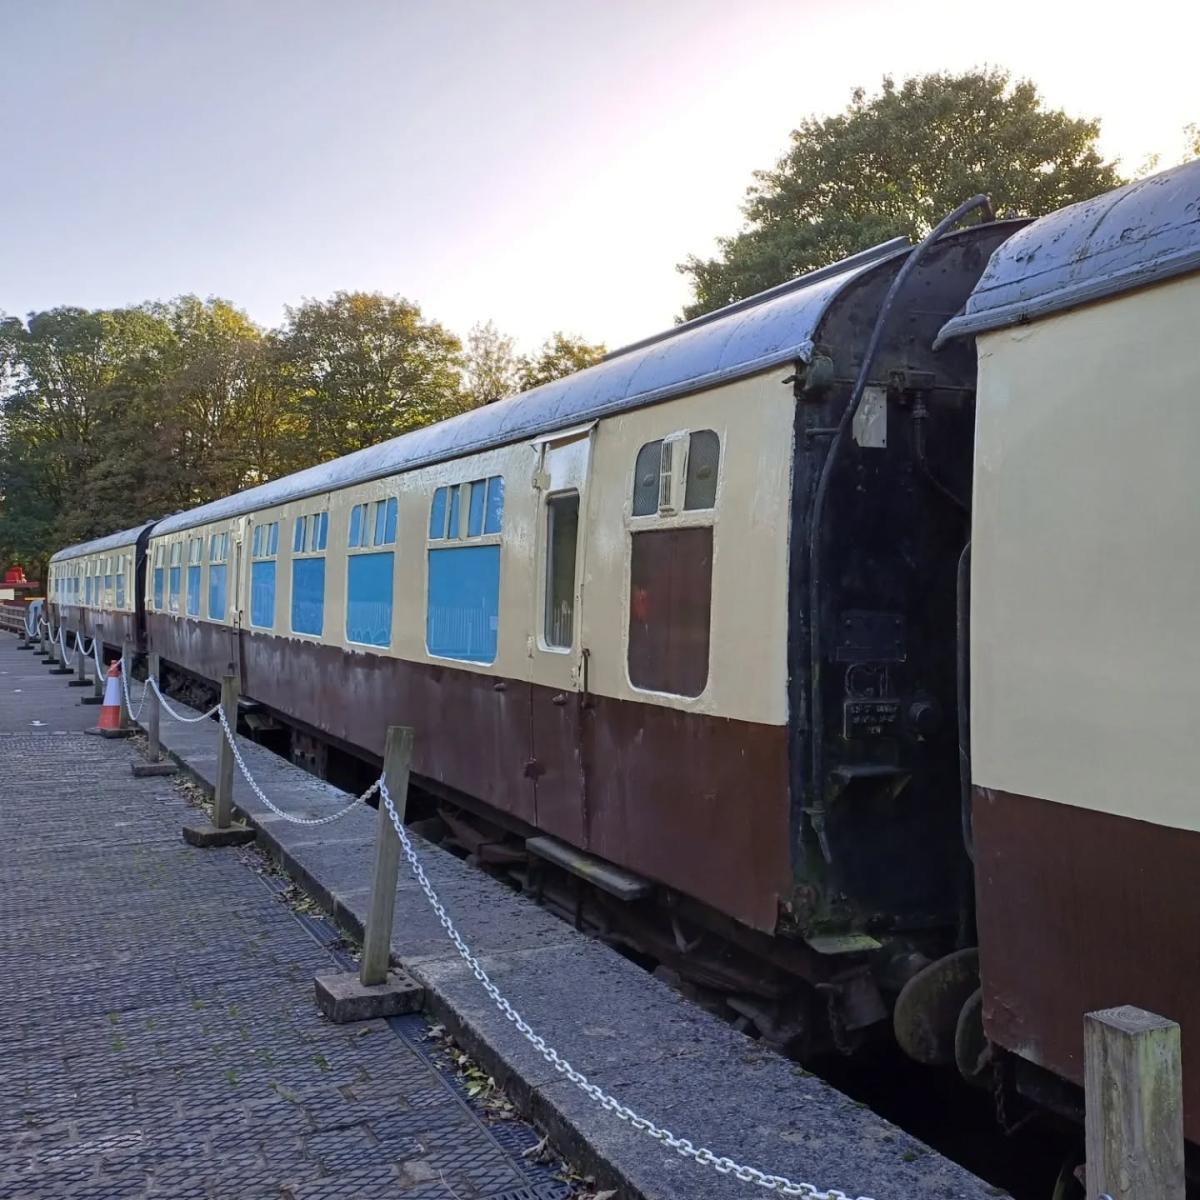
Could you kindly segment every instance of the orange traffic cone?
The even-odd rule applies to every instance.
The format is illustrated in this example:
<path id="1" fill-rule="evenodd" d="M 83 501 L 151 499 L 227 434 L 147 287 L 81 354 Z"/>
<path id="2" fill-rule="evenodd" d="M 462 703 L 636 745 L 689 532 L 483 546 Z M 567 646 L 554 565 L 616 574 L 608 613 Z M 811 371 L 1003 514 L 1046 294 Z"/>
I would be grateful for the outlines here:
<path id="1" fill-rule="evenodd" d="M 103 704 L 100 710 L 96 732 L 103 734 L 121 730 L 121 665 L 119 661 L 114 661 L 107 672 Z"/>

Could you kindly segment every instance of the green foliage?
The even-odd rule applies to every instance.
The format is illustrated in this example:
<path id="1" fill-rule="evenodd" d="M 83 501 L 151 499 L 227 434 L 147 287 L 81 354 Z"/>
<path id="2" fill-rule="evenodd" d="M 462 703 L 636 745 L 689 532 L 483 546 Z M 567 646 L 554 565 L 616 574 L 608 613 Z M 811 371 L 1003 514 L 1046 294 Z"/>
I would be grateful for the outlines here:
<path id="1" fill-rule="evenodd" d="M 522 359 L 519 374 L 520 390 L 525 391 L 582 370 L 600 361 L 606 353 L 606 347 L 602 344 L 592 344 L 577 336 L 554 332 L 543 344 L 535 355 Z"/>
<path id="2" fill-rule="evenodd" d="M 339 292 L 326 301 L 309 300 L 289 311 L 283 328 L 265 332 L 225 299 L 182 296 L 167 302 L 96 311 L 65 307 L 32 314 L 26 322 L 0 315 L 0 556 L 42 577 L 52 550 L 177 511 L 381 441 L 521 389 L 527 371 L 540 381 L 587 365 L 602 349 L 556 333 L 533 361 L 514 356 L 511 341 L 490 323 L 473 328 L 466 356 L 457 338 L 405 299 L 358 292 Z"/>
<path id="3" fill-rule="evenodd" d="M 513 339 L 499 331 L 492 321 L 474 326 L 468 335 L 464 364 L 465 389 L 473 406 L 488 404 L 511 395 L 521 390 L 521 373 L 522 361 L 515 352 Z"/>
<path id="4" fill-rule="evenodd" d="M 293 448 L 297 461 L 319 462 L 392 437 L 463 411 L 469 404 L 461 389 L 461 342 L 438 323 L 422 319 L 420 309 L 409 301 L 375 293 L 337 292 L 329 301 L 309 301 L 289 310 L 282 334 L 283 364 L 295 389 L 298 445 Z"/>
<path id="5" fill-rule="evenodd" d="M 1200 123 L 1191 123 L 1184 128 L 1186 150 L 1184 162 L 1200 157 Z"/>
<path id="6" fill-rule="evenodd" d="M 896 236 L 923 237 L 941 217 L 975 193 L 988 193 L 998 213 L 1037 216 L 1119 186 L 1123 181 L 1113 164 L 1104 162 L 1095 147 L 1100 125 L 1045 107 L 1034 84 L 988 68 L 959 75 L 937 73 L 896 82 L 886 76 L 877 96 L 856 88 L 847 110 L 833 117 L 806 119 L 791 135 L 791 147 L 771 170 L 756 172 L 744 206 L 747 226 L 740 234 L 719 239 L 720 255 L 706 260 L 692 256 L 678 268 L 691 278 L 695 299 L 683 312 L 689 319 Z"/>

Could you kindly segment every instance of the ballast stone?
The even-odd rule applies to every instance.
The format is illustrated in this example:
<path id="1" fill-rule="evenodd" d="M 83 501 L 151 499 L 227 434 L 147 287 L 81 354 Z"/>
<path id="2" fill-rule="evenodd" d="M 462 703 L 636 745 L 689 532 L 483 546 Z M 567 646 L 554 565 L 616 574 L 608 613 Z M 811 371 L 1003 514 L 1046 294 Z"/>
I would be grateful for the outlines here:
<path id="1" fill-rule="evenodd" d="M 398 969 L 388 971 L 386 982 L 375 985 L 363 985 L 356 973 L 337 973 L 319 974 L 314 977 L 316 1001 L 323 1014 L 336 1025 L 421 1011 L 424 1004 L 424 988 L 405 971 Z"/>

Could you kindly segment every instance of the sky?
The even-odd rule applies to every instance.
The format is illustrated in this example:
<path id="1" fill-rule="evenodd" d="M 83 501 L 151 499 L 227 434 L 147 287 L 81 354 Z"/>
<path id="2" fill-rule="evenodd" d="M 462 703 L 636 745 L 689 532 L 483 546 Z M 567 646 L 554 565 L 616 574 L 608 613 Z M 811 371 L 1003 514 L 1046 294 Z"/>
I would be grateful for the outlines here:
<path id="1" fill-rule="evenodd" d="M 403 295 L 459 334 L 489 318 L 529 350 L 555 329 L 617 346 L 669 326 L 690 294 L 675 265 L 740 228 L 740 205 L 753 170 L 774 164 L 799 120 L 841 110 L 857 84 L 874 90 L 882 77 L 995 65 L 1035 81 L 1049 104 L 1102 121 L 1102 151 L 1134 170 L 1153 152 L 1170 166 L 1182 156 L 1184 125 L 1200 119 L 1195 53 L 1200 41 L 1200 4 L 1144 0 L 1135 7 L 1015 0 L 993 7 L 923 0 L 321 0 L 0 0 L 0 110 L 5 114 L 0 179 L 0 311 L 18 315 L 60 304 L 107 307 L 187 293 L 225 296 L 266 326 L 280 323 L 286 305 L 354 288 Z"/>

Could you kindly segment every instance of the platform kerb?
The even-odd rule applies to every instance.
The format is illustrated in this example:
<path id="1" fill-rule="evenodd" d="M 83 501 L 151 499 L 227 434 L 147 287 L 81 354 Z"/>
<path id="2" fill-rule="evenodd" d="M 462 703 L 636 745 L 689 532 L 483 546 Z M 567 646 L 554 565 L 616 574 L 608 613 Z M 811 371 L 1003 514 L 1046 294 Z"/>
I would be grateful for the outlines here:
<path id="1" fill-rule="evenodd" d="M 313 978 L 317 1004 L 323 1014 L 337 1025 L 421 1011 L 424 1004 L 424 988 L 403 970 L 389 969 L 385 983 L 364 986 L 357 973 L 319 974 Z"/>
<path id="2" fill-rule="evenodd" d="M 257 836 L 257 832 L 254 828 L 237 824 L 224 828 L 218 828 L 207 822 L 190 822 L 183 825 L 182 830 L 183 840 L 190 845 L 204 849 L 243 845 L 253 842 Z"/>

